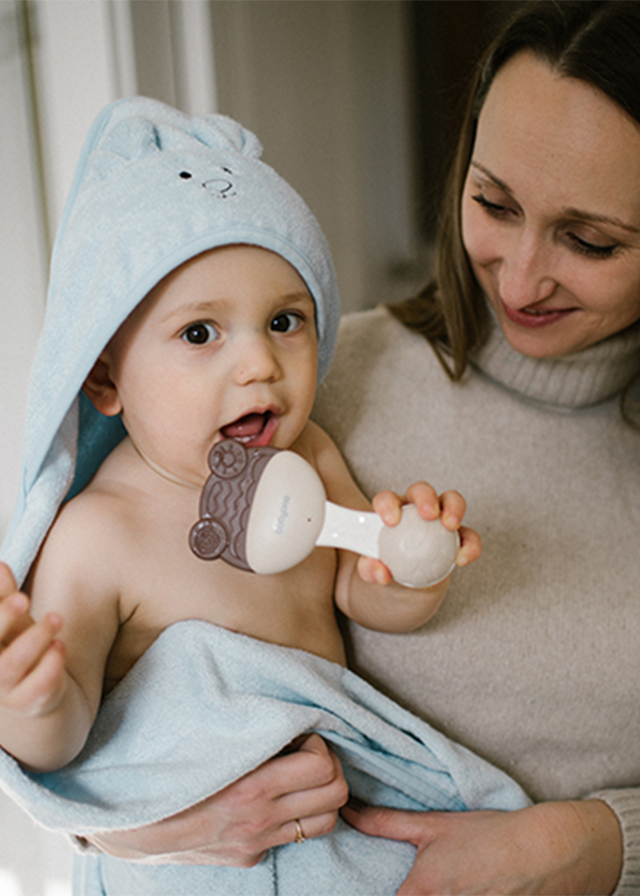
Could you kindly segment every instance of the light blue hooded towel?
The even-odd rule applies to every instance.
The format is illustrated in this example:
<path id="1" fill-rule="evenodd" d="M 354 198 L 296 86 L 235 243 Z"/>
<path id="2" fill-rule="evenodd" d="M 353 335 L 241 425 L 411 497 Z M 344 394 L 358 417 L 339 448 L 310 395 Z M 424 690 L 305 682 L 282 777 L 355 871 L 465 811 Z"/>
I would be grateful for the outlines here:
<path id="1" fill-rule="evenodd" d="M 17 508 L 1 555 L 22 583 L 62 502 L 83 487 L 125 433 L 119 419 L 100 416 L 80 390 L 103 347 L 138 303 L 170 270 L 207 249 L 237 243 L 261 246 L 280 254 L 298 270 L 315 300 L 319 338 L 319 378 L 325 374 L 334 348 L 339 315 L 339 298 L 329 251 L 315 219 L 293 189 L 260 160 L 261 148 L 255 136 L 225 116 L 191 118 L 154 100 L 136 98 L 112 104 L 99 116 L 88 135 L 54 248 L 46 318 L 32 376 L 24 444 L 23 471 Z M 26 774 L 12 758 L 0 751 L 0 783 L 40 824 L 69 834 L 128 829 L 163 819 L 204 799 L 267 760 L 304 733 L 318 730 L 337 750 L 353 793 L 366 802 L 412 809 L 517 809 L 530 803 L 513 780 L 398 707 L 347 669 L 307 653 L 260 642 L 204 622 L 186 621 L 168 628 L 105 701 L 83 752 L 59 773 Z M 415 850 L 407 844 L 369 838 L 341 823 L 332 835 L 273 849 L 255 869 L 138 865 L 104 856 L 82 855 L 76 864 L 76 896 L 284 894 L 291 896 L 386 896 L 396 891 L 411 867 Z"/>

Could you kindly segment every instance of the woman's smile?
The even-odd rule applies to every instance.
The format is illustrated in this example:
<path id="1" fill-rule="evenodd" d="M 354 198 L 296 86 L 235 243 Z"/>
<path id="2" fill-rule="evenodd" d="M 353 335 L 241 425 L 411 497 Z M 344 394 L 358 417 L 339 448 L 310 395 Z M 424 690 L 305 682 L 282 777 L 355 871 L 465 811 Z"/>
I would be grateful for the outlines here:
<path id="1" fill-rule="evenodd" d="M 559 310 L 530 307 L 519 309 L 512 308 L 507 305 L 501 300 L 502 308 L 505 316 L 513 323 L 519 326 L 532 329 L 542 328 L 557 323 L 575 313 L 577 309 L 571 308 L 564 310 Z"/>

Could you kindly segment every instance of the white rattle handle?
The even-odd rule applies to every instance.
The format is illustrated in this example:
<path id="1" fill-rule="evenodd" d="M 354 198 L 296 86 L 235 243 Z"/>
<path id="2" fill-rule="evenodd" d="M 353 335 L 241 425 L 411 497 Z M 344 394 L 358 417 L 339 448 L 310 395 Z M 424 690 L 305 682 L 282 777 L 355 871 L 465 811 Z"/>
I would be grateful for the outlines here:
<path id="1" fill-rule="evenodd" d="M 459 544 L 459 534 L 446 529 L 439 520 L 427 521 L 421 518 L 415 505 L 403 506 L 401 520 L 395 527 L 386 526 L 378 514 L 348 509 L 327 501 L 323 527 L 316 541 L 317 546 L 329 546 L 351 550 L 357 553 L 382 560 L 392 573 L 394 579 L 404 586 L 422 588 L 436 585 L 450 575 L 455 567 L 455 560 Z"/>

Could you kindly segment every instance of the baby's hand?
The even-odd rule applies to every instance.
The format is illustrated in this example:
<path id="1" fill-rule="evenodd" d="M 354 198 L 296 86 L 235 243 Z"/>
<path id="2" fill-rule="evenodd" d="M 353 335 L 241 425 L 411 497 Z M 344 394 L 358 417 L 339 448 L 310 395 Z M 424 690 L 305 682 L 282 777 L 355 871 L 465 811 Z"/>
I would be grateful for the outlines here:
<path id="1" fill-rule="evenodd" d="M 438 495 L 434 488 L 426 482 L 417 482 L 410 486 L 403 497 L 389 490 L 382 491 L 375 495 L 372 502 L 373 507 L 386 525 L 395 526 L 400 521 L 402 507 L 410 503 L 415 505 L 421 517 L 426 520 L 434 520 L 440 518 L 441 523 L 451 531 L 459 530 L 460 546 L 456 555 L 456 566 L 466 566 L 479 558 L 482 552 L 482 545 L 480 537 L 474 530 L 461 525 L 466 509 L 466 500 L 456 491 L 450 490 Z M 379 560 L 360 556 L 358 563 L 358 573 L 364 581 L 373 584 L 388 584 L 393 578 L 387 566 Z"/>
<path id="2" fill-rule="evenodd" d="M 37 623 L 29 613 L 30 603 L 26 595 L 18 591 L 13 575 L 5 564 L 0 563 L 0 707 L 22 716 L 34 716 L 43 715 L 54 709 L 60 700 L 66 683 L 64 645 L 56 637 L 62 627 L 62 620 L 56 613 L 49 613 Z"/>

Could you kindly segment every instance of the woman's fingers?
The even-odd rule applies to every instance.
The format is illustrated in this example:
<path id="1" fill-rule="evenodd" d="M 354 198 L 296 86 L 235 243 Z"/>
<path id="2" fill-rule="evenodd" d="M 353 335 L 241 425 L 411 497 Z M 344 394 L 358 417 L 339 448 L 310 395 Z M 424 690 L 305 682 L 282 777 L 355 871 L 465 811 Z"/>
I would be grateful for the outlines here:
<path id="1" fill-rule="evenodd" d="M 279 797 L 277 811 L 281 829 L 276 834 L 278 840 L 270 845 L 279 845 L 301 839 L 296 820 L 305 838 L 309 839 L 327 834 L 334 828 L 340 808 L 345 805 L 348 798 L 348 789 L 339 760 L 319 735 L 313 734 L 305 738 L 297 751 L 273 761 L 291 760 L 281 770 L 291 785 L 291 790 Z"/>
<path id="2" fill-rule="evenodd" d="M 305 839 L 330 832 L 335 824 L 339 809 L 347 799 L 348 789 L 338 760 L 320 737 L 314 734 L 300 739 L 293 750 L 271 760 L 218 793 L 177 815 L 152 825 L 133 830 L 92 835 L 91 841 L 114 856 L 148 864 L 207 864 L 252 867 L 272 847 L 295 841 L 298 834 L 297 819 Z"/>

